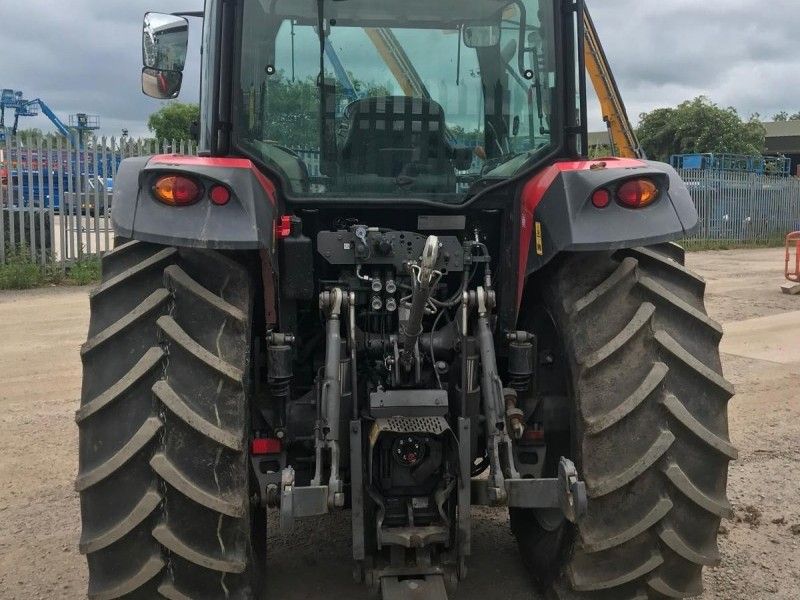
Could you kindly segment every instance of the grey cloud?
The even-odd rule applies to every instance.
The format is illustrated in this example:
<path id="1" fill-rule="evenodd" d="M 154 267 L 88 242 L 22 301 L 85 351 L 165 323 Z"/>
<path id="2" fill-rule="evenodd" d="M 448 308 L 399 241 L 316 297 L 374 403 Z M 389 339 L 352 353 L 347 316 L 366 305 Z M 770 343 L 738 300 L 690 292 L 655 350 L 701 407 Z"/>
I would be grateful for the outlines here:
<path id="1" fill-rule="evenodd" d="M 781 110 L 800 111 L 800 81 L 796 76 L 800 62 L 796 49 L 800 17 L 795 0 L 588 0 L 631 117 L 660 106 L 668 106 L 703 93 L 724 106 L 736 106 L 743 115 L 757 112 L 767 117 Z M 146 117 L 162 104 L 142 96 L 139 82 L 141 17 L 146 10 L 170 11 L 200 9 L 203 0 L 27 0 L 23 2 L 0 1 L 0 21 L 3 25 L 3 50 L 0 54 L 0 86 L 24 90 L 28 97 L 41 97 L 65 120 L 70 113 L 83 112 L 100 115 L 103 134 L 117 135 L 123 126 L 135 134 L 146 134 Z M 192 20 L 190 57 L 182 97 L 185 102 L 198 100 L 200 20 Z M 591 128 L 602 128 L 598 107 L 591 104 Z M 50 128 L 46 119 L 26 119 L 22 125 Z"/>

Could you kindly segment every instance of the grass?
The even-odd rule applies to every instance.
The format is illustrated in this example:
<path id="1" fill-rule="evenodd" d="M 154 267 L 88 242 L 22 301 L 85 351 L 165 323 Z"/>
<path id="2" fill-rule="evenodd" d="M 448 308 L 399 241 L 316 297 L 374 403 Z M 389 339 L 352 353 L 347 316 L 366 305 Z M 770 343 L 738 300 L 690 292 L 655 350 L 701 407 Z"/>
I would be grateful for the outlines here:
<path id="1" fill-rule="evenodd" d="M 766 248 L 781 248 L 785 246 L 785 238 L 782 237 L 766 238 L 766 239 L 748 242 L 744 242 L 732 240 L 698 240 L 694 239 L 688 240 L 683 240 L 679 242 L 687 251 L 692 252 L 698 251 L 719 250 L 761 249 Z"/>
<path id="2" fill-rule="evenodd" d="M 15 290 L 28 289 L 52 285 L 72 285 L 79 286 L 92 284 L 100 281 L 100 259 L 96 257 L 84 257 L 67 265 L 66 270 L 62 271 L 61 266 L 50 258 L 43 267 L 40 262 L 31 258 L 30 251 L 24 248 L 7 251 L 5 264 L 0 264 L 0 290 Z"/>

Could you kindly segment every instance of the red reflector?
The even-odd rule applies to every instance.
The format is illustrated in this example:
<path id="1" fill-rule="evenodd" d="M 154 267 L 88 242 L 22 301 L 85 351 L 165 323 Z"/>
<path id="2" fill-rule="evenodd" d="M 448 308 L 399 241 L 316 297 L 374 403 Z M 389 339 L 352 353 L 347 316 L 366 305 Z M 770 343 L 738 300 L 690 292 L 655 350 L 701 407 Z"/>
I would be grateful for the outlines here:
<path id="1" fill-rule="evenodd" d="M 593 193 L 592 198 L 592 204 L 597 208 L 603 208 L 607 207 L 610 203 L 611 199 L 611 195 L 608 190 L 604 189 L 598 189 Z"/>
<path id="2" fill-rule="evenodd" d="M 543 429 L 531 427 L 527 427 L 523 435 L 523 441 L 530 443 L 540 443 L 544 441 L 545 437 L 545 433 Z"/>
<path id="3" fill-rule="evenodd" d="M 254 438 L 251 443 L 251 455 L 258 455 L 275 454 L 281 452 L 281 441 L 276 438 Z"/>
<path id="4" fill-rule="evenodd" d="M 161 176 L 156 182 L 153 188 L 153 192 L 157 199 L 166 204 L 178 206 L 191 204 L 199 199 L 201 192 L 201 187 L 190 178 L 177 175 Z"/>
<path id="5" fill-rule="evenodd" d="M 650 179 L 634 179 L 623 184 L 618 190 L 617 195 L 620 202 L 624 205 L 631 208 L 643 208 L 653 203 L 658 198 L 658 188 Z"/>
<path id="6" fill-rule="evenodd" d="M 277 239 L 283 239 L 289 237 L 291 234 L 291 217 L 287 215 L 279 217 L 279 220 L 275 221 L 275 235 Z"/>
<path id="7" fill-rule="evenodd" d="M 224 186 L 220 185 L 216 185 L 211 188 L 210 193 L 210 198 L 213 203 L 217 205 L 224 205 L 228 203 L 230 199 L 230 191 Z"/>

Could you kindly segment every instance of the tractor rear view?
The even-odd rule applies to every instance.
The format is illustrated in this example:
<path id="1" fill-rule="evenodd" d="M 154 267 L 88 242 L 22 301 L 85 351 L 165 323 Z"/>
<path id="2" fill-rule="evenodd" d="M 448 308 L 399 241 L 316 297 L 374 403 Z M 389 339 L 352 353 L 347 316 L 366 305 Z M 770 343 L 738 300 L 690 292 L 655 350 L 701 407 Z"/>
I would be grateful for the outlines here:
<path id="1" fill-rule="evenodd" d="M 674 243 L 698 224 L 688 190 L 670 166 L 638 159 L 587 160 L 582 3 L 571 0 L 271 0 L 207 0 L 202 17 L 201 156 L 147 156 L 124 161 L 115 182 L 113 218 L 118 246 L 103 258 L 103 283 L 92 293 L 89 337 L 84 348 L 78 479 L 91 598 L 241 599 L 270 597 L 266 524 L 270 510 L 287 531 L 301 518 L 347 510 L 352 522 L 352 551 L 358 577 L 386 599 L 444 599 L 472 569 L 472 505 L 507 507 L 521 555 L 537 585 L 562 598 L 683 598 L 701 593 L 701 568 L 718 560 L 716 536 L 720 520 L 732 512 L 725 495 L 728 462 L 737 455 L 728 438 L 726 405 L 734 390 L 721 374 L 718 346 L 722 331 L 703 308 L 704 282 L 685 267 L 683 250 Z M 173 99 L 180 90 L 189 24 L 183 16 L 147 14 L 143 38 L 143 89 L 152 96 Z"/>

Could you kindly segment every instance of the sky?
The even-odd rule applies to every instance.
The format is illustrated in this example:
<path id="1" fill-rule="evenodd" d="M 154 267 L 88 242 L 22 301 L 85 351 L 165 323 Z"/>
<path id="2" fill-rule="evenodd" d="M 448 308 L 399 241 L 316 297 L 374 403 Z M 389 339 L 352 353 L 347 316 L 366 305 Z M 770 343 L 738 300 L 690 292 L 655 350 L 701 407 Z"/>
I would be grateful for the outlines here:
<path id="1" fill-rule="evenodd" d="M 800 111 L 800 3 L 796 0 L 587 0 L 631 117 L 635 121 L 640 113 L 703 95 L 724 106 L 735 106 L 744 117 L 759 112 L 765 120 L 781 110 Z M 102 135 L 119 135 L 124 127 L 134 136 L 147 135 L 146 118 L 163 104 L 142 95 L 140 85 L 142 15 L 148 9 L 164 12 L 201 9 L 203 0 L 52 0 L 0 1 L 0 23 L 4 24 L 0 38 L 0 87 L 22 90 L 29 99 L 40 97 L 66 122 L 70 114 L 81 112 L 99 115 Z M 198 101 L 200 21 L 192 18 L 189 55 L 181 101 Z M 604 128 L 596 102 L 590 101 L 590 130 Z M 53 129 L 45 118 L 26 118 L 20 126 Z"/>

